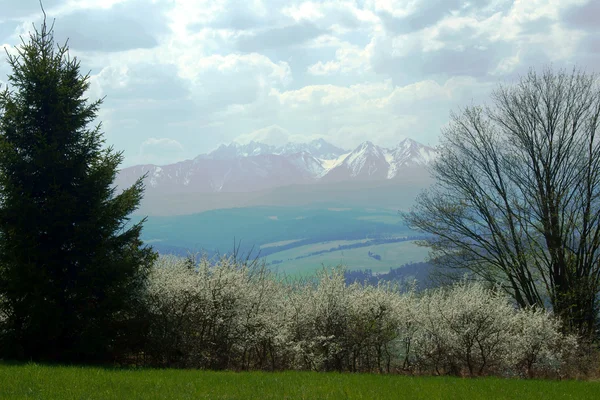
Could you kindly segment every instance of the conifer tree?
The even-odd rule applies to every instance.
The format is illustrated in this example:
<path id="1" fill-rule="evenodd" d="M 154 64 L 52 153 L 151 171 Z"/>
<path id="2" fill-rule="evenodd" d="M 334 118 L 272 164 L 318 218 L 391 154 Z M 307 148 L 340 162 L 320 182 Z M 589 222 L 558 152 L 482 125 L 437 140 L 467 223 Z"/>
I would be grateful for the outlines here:
<path id="1" fill-rule="evenodd" d="M 144 285 L 148 270 L 156 256 L 151 248 L 143 246 L 140 236 L 143 221 L 130 225 L 128 216 L 139 206 L 143 192 L 142 179 L 117 195 L 113 182 L 124 155 L 110 147 L 106 148 L 100 124 L 90 127 L 104 99 L 89 103 L 85 95 L 89 85 L 89 75 L 81 76 L 79 61 L 69 56 L 67 44 L 55 45 L 52 26 L 47 27 L 45 12 L 40 31 L 35 28 L 27 44 L 23 39 L 16 56 L 8 54 L 8 62 L 12 69 L 7 86 L 0 94 L 0 304 L 0 357 L 68 361 L 96 361 L 105 359 L 114 351 L 124 324 L 132 314 L 132 307 Z"/>

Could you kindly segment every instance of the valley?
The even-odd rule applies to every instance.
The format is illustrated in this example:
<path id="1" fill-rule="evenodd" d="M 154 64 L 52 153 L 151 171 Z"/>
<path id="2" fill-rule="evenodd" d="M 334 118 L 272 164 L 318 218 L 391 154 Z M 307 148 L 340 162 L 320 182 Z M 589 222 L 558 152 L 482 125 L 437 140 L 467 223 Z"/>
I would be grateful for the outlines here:
<path id="1" fill-rule="evenodd" d="M 196 214 L 176 216 L 149 216 L 143 228 L 142 239 L 161 253 L 169 253 L 184 256 L 190 253 L 204 253 L 209 257 L 232 253 L 235 242 L 239 249 L 239 253 L 264 259 L 271 270 L 294 276 L 310 275 L 323 266 L 331 267 L 342 264 L 351 270 L 370 269 L 374 272 L 385 272 L 405 264 L 425 261 L 428 250 L 415 245 L 414 241 L 419 235 L 403 225 L 397 211 L 379 208 L 327 207 L 269 207 L 263 206 L 214 210 Z M 141 217 L 137 216 L 131 222 L 137 222 Z M 369 252 L 381 258 L 369 257 Z"/>
<path id="2" fill-rule="evenodd" d="M 425 262 L 428 250 L 419 247 L 413 242 L 419 235 L 405 227 L 398 211 L 409 209 L 418 193 L 432 184 L 427 167 L 437 155 L 437 150 L 410 139 L 403 140 L 392 148 L 384 148 L 367 140 L 353 150 L 339 148 L 321 139 L 305 143 L 289 143 L 279 147 L 257 142 L 223 144 L 211 152 L 191 159 L 168 165 L 137 165 L 120 170 L 116 183 L 117 188 L 127 187 L 143 176 L 146 190 L 139 208 L 135 213 L 133 223 L 147 216 L 142 239 L 160 252 L 181 255 L 203 253 L 210 257 L 232 253 L 235 245 L 242 254 L 262 257 L 270 269 L 292 276 L 308 276 L 324 266 L 331 267 L 342 264 L 350 270 L 371 270 L 375 275 L 408 264 Z"/>
<path id="3" fill-rule="evenodd" d="M 414 241 L 409 240 L 395 243 L 373 244 L 365 239 L 356 241 L 339 241 L 323 242 L 313 245 L 301 246 L 269 255 L 266 260 L 271 270 L 288 276 L 310 276 L 323 267 L 329 268 L 341 265 L 350 270 L 370 270 L 375 274 L 388 272 L 392 268 L 398 268 L 406 264 L 411 264 L 426 261 L 428 253 L 428 249 L 416 245 Z M 356 247 L 347 249 L 336 249 L 340 242 L 354 242 L 361 245 Z M 320 248 L 327 248 L 330 250 L 317 250 Z M 380 256 L 379 260 L 373 256 Z"/>

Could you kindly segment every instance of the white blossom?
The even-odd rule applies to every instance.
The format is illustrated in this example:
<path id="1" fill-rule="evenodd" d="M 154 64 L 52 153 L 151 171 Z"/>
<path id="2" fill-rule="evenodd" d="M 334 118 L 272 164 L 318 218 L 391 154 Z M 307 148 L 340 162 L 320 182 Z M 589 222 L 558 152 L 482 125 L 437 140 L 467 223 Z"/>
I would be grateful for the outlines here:
<path id="1" fill-rule="evenodd" d="M 155 364 L 208 368 L 253 369 L 298 369 L 388 372 L 403 370 L 437 374 L 531 376 L 537 371 L 558 374 L 564 363 L 565 355 L 578 345 L 574 337 L 562 335 L 559 321 L 544 310 L 515 308 L 507 296 L 476 283 L 459 283 L 449 287 L 418 293 L 414 290 L 402 291 L 391 285 L 374 286 L 345 283 L 343 269 L 321 270 L 315 279 L 302 282 L 284 282 L 265 268 L 243 264 L 230 257 L 223 257 L 213 264 L 203 257 L 198 263 L 170 256 L 161 256 L 152 269 L 145 298 L 148 314 L 149 331 L 147 354 Z"/>

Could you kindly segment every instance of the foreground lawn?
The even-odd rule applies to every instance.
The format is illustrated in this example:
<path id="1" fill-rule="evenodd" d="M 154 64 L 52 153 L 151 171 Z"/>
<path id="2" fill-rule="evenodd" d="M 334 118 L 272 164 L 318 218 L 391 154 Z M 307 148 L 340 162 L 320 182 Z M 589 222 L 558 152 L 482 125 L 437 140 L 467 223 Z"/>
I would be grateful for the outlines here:
<path id="1" fill-rule="evenodd" d="M 600 399 L 600 383 L 576 381 L 541 381 L 487 378 L 483 379 L 468 379 L 437 377 L 413 377 L 386 375 L 297 372 L 266 373 L 258 372 L 213 372 L 190 370 L 124 370 L 83 367 L 52 367 L 33 364 L 21 365 L 0 364 L 0 398 L 5 399 L 323 399 L 534 399 Z"/>

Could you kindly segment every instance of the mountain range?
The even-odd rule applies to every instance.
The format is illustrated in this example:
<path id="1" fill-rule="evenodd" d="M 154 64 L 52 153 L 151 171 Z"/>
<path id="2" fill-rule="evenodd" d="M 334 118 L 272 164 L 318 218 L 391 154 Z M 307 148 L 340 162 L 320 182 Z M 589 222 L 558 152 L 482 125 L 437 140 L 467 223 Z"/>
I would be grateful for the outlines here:
<path id="1" fill-rule="evenodd" d="M 193 159 L 162 166 L 152 165 L 137 165 L 120 170 L 116 180 L 116 187 L 123 188 L 130 186 L 141 176 L 145 174 L 146 195 L 204 193 L 243 193 L 263 191 L 284 186 L 348 182 L 400 181 L 408 174 L 415 174 L 417 170 L 423 170 L 437 155 L 437 151 L 433 148 L 409 139 L 402 140 L 395 148 L 384 148 L 367 141 L 350 151 L 339 148 L 319 138 L 308 143 L 289 143 L 283 146 L 273 146 L 252 141 L 246 144 L 232 143 L 220 146 L 215 150 L 207 154 L 201 154 Z"/>

